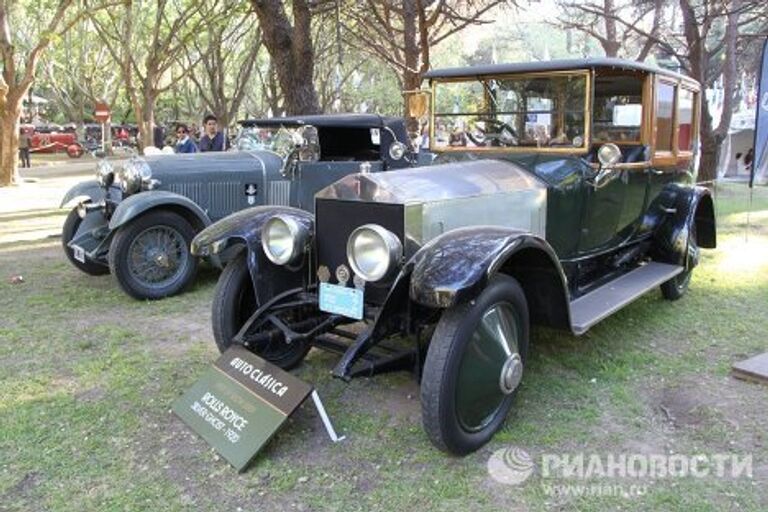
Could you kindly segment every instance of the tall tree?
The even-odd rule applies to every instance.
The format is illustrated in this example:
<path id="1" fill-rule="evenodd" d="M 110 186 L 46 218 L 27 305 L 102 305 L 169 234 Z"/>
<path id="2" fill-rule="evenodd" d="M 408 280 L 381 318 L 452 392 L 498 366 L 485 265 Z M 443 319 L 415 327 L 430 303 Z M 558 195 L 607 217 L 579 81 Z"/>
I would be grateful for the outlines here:
<path id="1" fill-rule="evenodd" d="M 375 56 L 396 71 L 402 90 L 412 90 L 420 88 L 422 77 L 430 67 L 431 48 L 470 25 L 492 22 L 482 17 L 492 9 L 504 3 L 515 3 L 508 0 L 403 0 L 395 2 L 388 0 L 362 0 L 349 4 L 345 10 L 345 26 L 346 42 Z M 409 120 L 410 131 L 418 130 L 415 120 Z"/>
<path id="2" fill-rule="evenodd" d="M 222 3 L 221 7 L 222 17 L 205 17 L 201 36 L 193 39 L 188 47 L 187 64 L 192 66 L 195 61 L 199 61 L 198 66 L 189 76 L 203 102 L 206 109 L 214 114 L 223 126 L 228 126 L 235 118 L 248 89 L 253 88 L 252 76 L 257 63 L 257 58 L 262 46 L 260 29 L 253 13 L 238 0 L 230 0 Z"/>
<path id="3" fill-rule="evenodd" d="M 594 38 L 601 46 L 606 57 L 616 57 L 631 58 L 643 62 L 649 55 L 654 45 L 654 38 L 658 35 L 663 17 L 664 7 L 664 0 L 642 0 L 638 1 L 620 0 L 600 0 L 592 2 L 566 1 L 558 1 L 561 12 L 554 24 L 561 27 L 578 31 Z M 643 37 L 635 28 L 640 26 L 653 37 Z"/>
<path id="4" fill-rule="evenodd" d="M 40 81 L 41 85 L 40 90 L 50 95 L 54 105 L 64 116 L 66 120 L 82 124 L 89 118 L 95 103 L 103 99 L 110 105 L 114 104 L 121 90 L 119 71 L 106 48 L 98 42 L 98 36 L 94 33 L 89 21 L 85 19 L 80 21 L 62 38 L 62 44 L 53 47 L 45 55 L 41 62 Z"/>
<path id="5" fill-rule="evenodd" d="M 44 19 L 23 19 L 24 9 L 33 7 L 6 0 L 0 0 L 0 57 L 3 67 L 0 77 L 0 186 L 7 186 L 18 180 L 17 173 L 18 159 L 19 125 L 23 99 L 28 93 L 35 80 L 41 58 L 51 44 L 65 33 L 75 24 L 82 12 L 73 7 L 73 0 L 59 0 Z M 35 24 L 37 29 L 31 44 L 22 46 L 16 44 L 13 36 L 21 32 L 21 25 L 26 22 Z"/>
<path id="6" fill-rule="evenodd" d="M 198 36 L 205 21 L 216 9 L 218 1 L 188 0 L 181 1 L 157 0 L 148 2 L 139 0 L 123 0 L 123 9 L 103 10 L 103 14 L 93 13 L 89 16 L 102 42 L 118 65 L 125 90 L 134 113 L 139 130 L 139 143 L 140 149 L 153 144 L 153 130 L 155 126 L 155 111 L 158 97 L 172 86 L 173 82 L 170 78 L 170 70 L 182 57 L 193 39 Z M 195 66 L 184 66 L 173 76 L 174 80 L 184 79 Z"/>
<path id="7" fill-rule="evenodd" d="M 312 15 L 309 0 L 293 0 L 291 4 L 293 24 L 289 18 L 283 0 L 250 0 L 259 20 L 264 44 L 269 53 L 280 84 L 283 97 L 283 107 L 288 114 L 313 114 L 321 112 L 317 94 L 314 84 L 314 52 L 311 35 Z"/>

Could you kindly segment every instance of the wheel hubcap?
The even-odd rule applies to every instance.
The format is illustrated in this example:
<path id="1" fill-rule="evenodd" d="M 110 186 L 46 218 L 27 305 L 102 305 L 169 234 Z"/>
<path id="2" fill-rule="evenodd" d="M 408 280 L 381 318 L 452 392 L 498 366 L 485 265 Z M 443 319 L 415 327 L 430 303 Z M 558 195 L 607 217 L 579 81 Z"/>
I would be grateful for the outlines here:
<path id="1" fill-rule="evenodd" d="M 506 360 L 502 369 L 499 381 L 499 385 L 502 393 L 509 395 L 517 388 L 521 381 L 523 372 L 523 365 L 519 354 L 515 353 Z"/>
<path id="2" fill-rule="evenodd" d="M 492 421 L 508 397 L 519 385 L 523 371 L 522 359 L 519 353 L 519 321 L 513 308 L 508 303 L 501 303 L 493 306 L 484 313 L 466 348 L 458 370 L 456 385 L 456 410 L 459 421 L 464 429 L 471 431 L 480 430 Z"/>
<path id="3" fill-rule="evenodd" d="M 128 265 L 131 276 L 146 286 L 154 288 L 166 286 L 180 275 L 185 267 L 189 256 L 186 243 L 182 235 L 175 229 L 169 226 L 156 226 L 148 229 L 140 233 L 132 242 L 128 251 Z"/>

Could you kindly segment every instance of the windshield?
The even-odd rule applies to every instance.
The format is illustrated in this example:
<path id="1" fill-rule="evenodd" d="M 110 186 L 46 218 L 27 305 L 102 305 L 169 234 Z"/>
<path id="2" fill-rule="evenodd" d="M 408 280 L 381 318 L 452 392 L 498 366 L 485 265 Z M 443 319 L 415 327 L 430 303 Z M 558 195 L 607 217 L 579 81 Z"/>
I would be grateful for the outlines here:
<path id="1" fill-rule="evenodd" d="M 236 146 L 238 150 L 245 151 L 264 150 L 273 152 L 279 155 L 283 159 L 287 158 L 296 146 L 301 143 L 302 137 L 300 131 L 301 127 L 293 127 L 287 128 L 283 126 L 260 126 L 257 125 L 244 127 L 240 130 L 236 142 Z"/>
<path id="2" fill-rule="evenodd" d="M 587 72 L 575 72 L 540 75 L 528 75 L 497 77 L 474 77 L 464 80 L 436 81 L 434 85 L 434 108 L 431 147 L 436 151 L 455 149 L 487 149 L 524 148 L 561 149 L 576 148 L 585 149 L 586 139 Z"/>

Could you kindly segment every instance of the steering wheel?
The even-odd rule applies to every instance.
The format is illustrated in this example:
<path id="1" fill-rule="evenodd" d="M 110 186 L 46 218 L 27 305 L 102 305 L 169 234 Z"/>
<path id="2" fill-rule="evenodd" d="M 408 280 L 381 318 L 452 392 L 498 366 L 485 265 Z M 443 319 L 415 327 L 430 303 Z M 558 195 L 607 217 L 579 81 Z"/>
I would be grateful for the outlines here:
<path id="1" fill-rule="evenodd" d="M 475 126 L 475 131 L 467 131 L 466 134 L 471 141 L 478 146 L 514 146 L 518 145 L 518 138 L 514 129 L 508 123 L 494 119 L 481 120 L 485 127 Z"/>

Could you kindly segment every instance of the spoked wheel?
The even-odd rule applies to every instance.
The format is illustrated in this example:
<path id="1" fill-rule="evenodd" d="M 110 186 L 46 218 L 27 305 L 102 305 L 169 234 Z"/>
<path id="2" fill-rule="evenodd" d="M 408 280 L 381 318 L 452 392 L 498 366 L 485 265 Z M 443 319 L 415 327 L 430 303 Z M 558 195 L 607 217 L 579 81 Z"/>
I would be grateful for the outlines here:
<path id="1" fill-rule="evenodd" d="M 687 246 L 686 259 L 687 269 L 661 285 L 661 289 L 663 297 L 668 300 L 678 300 L 688 291 L 694 267 L 699 263 L 700 251 L 696 241 L 695 230 L 695 225 L 692 225 L 689 232 Z"/>
<path id="2" fill-rule="evenodd" d="M 212 308 L 212 324 L 215 341 L 220 352 L 226 351 L 233 344 L 233 339 L 248 319 L 257 310 L 257 303 L 249 270 L 244 252 L 226 266 L 219 279 L 216 288 Z M 248 348 L 255 354 L 285 369 L 293 368 L 302 361 L 312 346 L 306 341 L 296 341 L 289 344 L 282 338 L 271 340 Z"/>
<path id="3" fill-rule="evenodd" d="M 68 246 L 69 242 L 73 239 L 82 221 L 77 211 L 77 208 L 73 208 L 67 216 L 62 229 L 62 246 L 65 254 L 70 262 L 81 271 L 90 275 L 104 275 L 109 273 L 109 267 L 89 260 L 79 261 L 75 256 L 73 249 Z"/>
<path id="4" fill-rule="evenodd" d="M 158 299 L 178 293 L 191 283 L 197 269 L 197 259 L 189 252 L 189 245 L 195 233 L 191 225 L 182 217 L 175 213 L 166 211 L 159 211 L 147 214 L 120 228 L 116 234 L 110 246 L 109 257 L 110 268 L 118 283 L 125 292 L 138 299 Z"/>
<path id="5" fill-rule="evenodd" d="M 470 453 L 484 445 L 503 424 L 521 380 L 527 352 L 529 323 L 527 305 L 524 294 L 517 281 L 507 276 L 496 276 L 475 301 L 454 306 L 444 312 L 432 337 L 425 363 L 421 384 L 421 399 L 424 428 L 433 444 L 441 450 L 458 455 Z"/>

